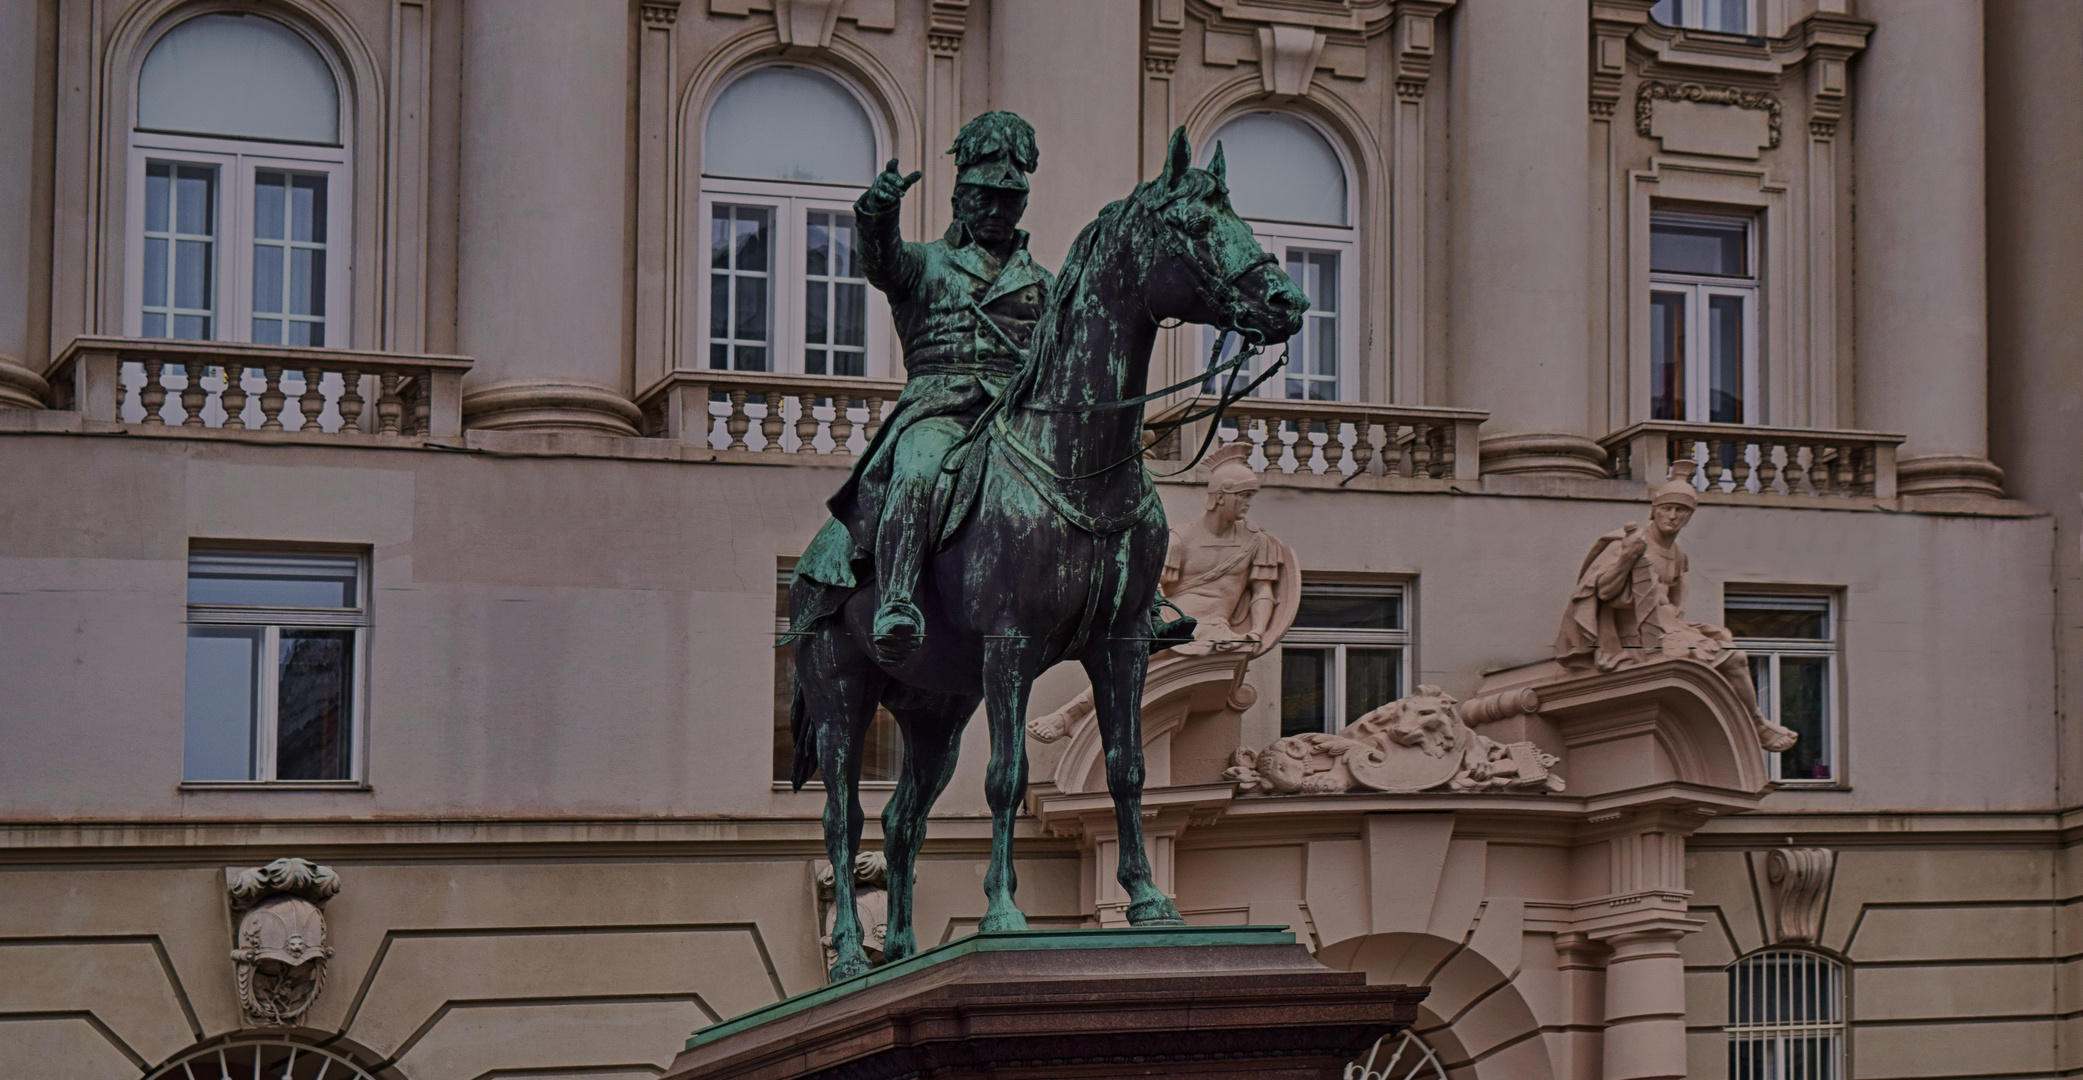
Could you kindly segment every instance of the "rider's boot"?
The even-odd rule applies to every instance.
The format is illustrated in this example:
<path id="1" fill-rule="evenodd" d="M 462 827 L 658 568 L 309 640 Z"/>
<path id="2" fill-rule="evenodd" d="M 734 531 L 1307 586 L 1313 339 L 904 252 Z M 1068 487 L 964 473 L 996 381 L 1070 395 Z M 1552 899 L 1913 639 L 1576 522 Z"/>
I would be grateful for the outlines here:
<path id="1" fill-rule="evenodd" d="M 889 490 L 877 541 L 876 559 L 880 581 L 880 601 L 872 627 L 871 641 L 878 660 L 886 664 L 898 664 L 909 658 L 925 640 L 924 616 L 913 599 L 929 538 L 930 485 L 899 476 Z"/>

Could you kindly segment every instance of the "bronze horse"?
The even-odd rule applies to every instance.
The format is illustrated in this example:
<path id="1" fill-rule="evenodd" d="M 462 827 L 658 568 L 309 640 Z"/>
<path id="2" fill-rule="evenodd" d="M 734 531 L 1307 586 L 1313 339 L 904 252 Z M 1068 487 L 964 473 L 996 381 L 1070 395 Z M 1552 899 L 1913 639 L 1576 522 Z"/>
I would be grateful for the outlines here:
<path id="1" fill-rule="evenodd" d="M 993 824 L 982 932 L 1025 929 L 1016 901 L 1011 830 L 1028 783 L 1023 726 L 1031 682 L 1058 661 L 1077 660 L 1090 676 L 1120 834 L 1117 877 L 1131 900 L 1126 914 L 1133 925 L 1181 925 L 1181 915 L 1154 883 L 1142 839 L 1140 705 L 1150 640 L 1149 617 L 1168 543 L 1167 519 L 1142 459 L 1144 387 L 1156 334 L 1167 320 L 1215 325 L 1263 346 L 1298 333 L 1309 302 L 1229 206 L 1220 147 L 1207 168 L 1194 168 L 1182 128 L 1172 137 L 1163 174 L 1107 208 L 1077 238 L 1039 325 L 1027 363 L 945 466 L 952 507 L 916 596 L 928 628 L 923 647 L 899 664 L 880 665 L 869 642 L 878 590 L 868 581 L 832 616 L 803 627 L 804 586 L 791 589 L 797 680 L 792 711 L 797 789 L 818 770 L 826 782 L 825 846 L 835 868 L 853 866 L 865 822 L 859 799 L 860 747 L 879 703 L 894 714 L 906 743 L 902 772 L 883 814 L 888 880 L 887 961 L 916 952 L 912 923 L 913 870 L 931 807 L 953 773 L 960 734 L 980 701 L 986 705 L 991 751 L 985 787 Z M 868 970 L 850 872 L 835 873 L 834 981 Z"/>

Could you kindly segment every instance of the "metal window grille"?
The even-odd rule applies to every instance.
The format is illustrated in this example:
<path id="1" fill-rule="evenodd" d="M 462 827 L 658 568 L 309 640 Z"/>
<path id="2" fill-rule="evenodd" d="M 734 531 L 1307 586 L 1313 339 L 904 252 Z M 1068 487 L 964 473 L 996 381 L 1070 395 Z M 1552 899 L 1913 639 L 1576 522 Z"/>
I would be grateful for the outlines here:
<path id="1" fill-rule="evenodd" d="M 1837 1080 L 1845 1074 L 1844 967 L 1827 957 L 1803 951 L 1777 950 L 1746 957 L 1729 968 L 1729 1080 Z"/>
<path id="2" fill-rule="evenodd" d="M 1348 1064 L 1343 1072 L 1343 1080 L 1447 1080 L 1447 1072 L 1434 1050 L 1421 1039 L 1407 1030 L 1378 1039 L 1364 1057 Z"/>
<path id="3" fill-rule="evenodd" d="M 283 1039 L 269 1039 L 228 1043 L 188 1050 L 150 1074 L 147 1080 L 376 1080 L 374 1074 L 337 1053 Z"/>

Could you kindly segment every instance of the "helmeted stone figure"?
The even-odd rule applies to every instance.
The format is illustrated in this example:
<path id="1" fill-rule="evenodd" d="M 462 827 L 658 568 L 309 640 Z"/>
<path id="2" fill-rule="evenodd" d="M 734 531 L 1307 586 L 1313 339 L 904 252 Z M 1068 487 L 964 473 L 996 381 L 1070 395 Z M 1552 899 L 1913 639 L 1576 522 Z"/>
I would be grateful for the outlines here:
<path id="1" fill-rule="evenodd" d="M 798 563 L 798 576 L 824 588 L 809 614 L 811 621 L 834 609 L 868 569 L 881 580 L 881 600 L 873 626 L 878 657 L 894 664 L 913 653 L 922 639 L 925 621 L 912 597 L 936 530 L 932 519 L 943 460 L 1019 366 L 1052 284 L 1052 275 L 1027 253 L 1028 234 L 1018 228 L 1039 154 L 1032 126 L 1011 112 L 979 114 L 960 130 L 952 151 L 959 171 L 952 201 L 955 219 L 941 238 L 928 243 L 903 242 L 899 230 L 900 199 L 921 174 L 899 175 L 895 158 L 855 204 L 861 262 L 868 281 L 887 296 L 902 347 L 909 382 L 845 485 L 827 502 L 833 516 Z"/>
<path id="2" fill-rule="evenodd" d="M 1564 667 L 1609 671 L 1662 658 L 1687 658 L 1715 668 L 1750 712 L 1762 748 L 1777 753 L 1792 748 L 1798 733 L 1767 720 L 1760 710 L 1746 654 L 1732 646 L 1733 637 L 1725 627 L 1688 621 L 1685 616 L 1685 575 L 1690 562 L 1676 539 L 1699 505 L 1692 478 L 1696 463 L 1683 459 L 1674 464 L 1672 479 L 1652 493 L 1651 526 L 1646 532 L 1634 523 L 1600 537 L 1585 558 L 1556 642 L 1556 658 Z"/>

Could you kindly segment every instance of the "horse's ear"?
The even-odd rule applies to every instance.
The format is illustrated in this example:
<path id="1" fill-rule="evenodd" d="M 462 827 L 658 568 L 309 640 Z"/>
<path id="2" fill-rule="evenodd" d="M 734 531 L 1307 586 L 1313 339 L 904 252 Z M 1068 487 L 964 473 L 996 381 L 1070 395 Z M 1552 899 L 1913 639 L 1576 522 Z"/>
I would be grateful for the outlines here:
<path id="1" fill-rule="evenodd" d="M 1177 187 L 1180 180 L 1190 167 L 1191 151 L 1184 126 L 1179 126 L 1173 133 L 1170 140 L 1165 167 L 1161 177 L 1162 186 L 1168 189 Z"/>
<path id="2" fill-rule="evenodd" d="M 1207 167 L 1208 171 L 1219 181 L 1226 185 L 1226 168 L 1223 145 L 1219 140 L 1213 155 Z"/>

